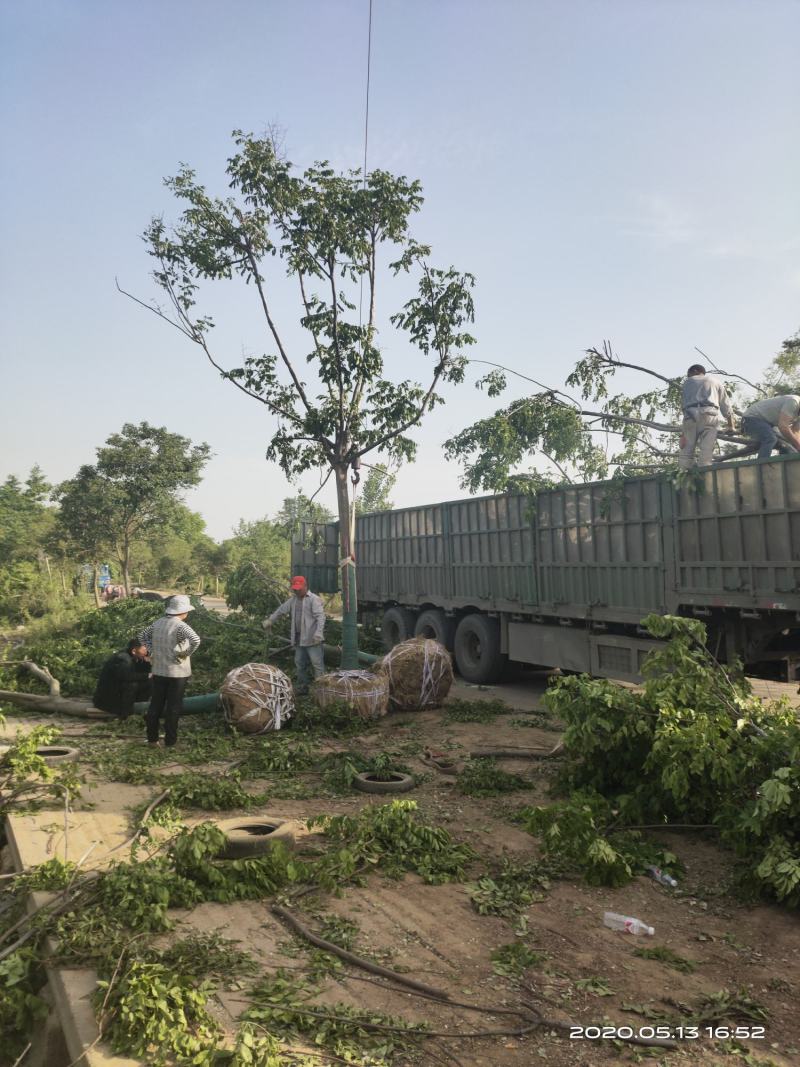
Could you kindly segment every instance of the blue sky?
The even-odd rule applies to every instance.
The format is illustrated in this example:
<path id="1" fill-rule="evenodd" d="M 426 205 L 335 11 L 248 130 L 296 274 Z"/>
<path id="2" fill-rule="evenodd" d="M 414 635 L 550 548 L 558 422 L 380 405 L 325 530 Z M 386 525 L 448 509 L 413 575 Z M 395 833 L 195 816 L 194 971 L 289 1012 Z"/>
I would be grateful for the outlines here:
<path id="1" fill-rule="evenodd" d="M 453 0 L 374 0 L 369 163 L 421 179 L 427 201 L 414 226 L 440 263 L 476 274 L 476 357 L 501 362 L 558 386 L 584 348 L 610 337 L 621 356 L 677 375 L 692 361 L 696 344 L 731 371 L 757 377 L 784 339 L 800 327 L 800 79 L 796 60 L 800 3 L 693 0 L 517 2 Z M 161 179 L 185 160 L 219 193 L 234 127 L 260 132 L 273 121 L 285 128 L 287 155 L 301 166 L 325 157 L 341 168 L 361 165 L 368 0 L 101 3 L 94 0 L 0 3 L 0 98 L 4 151 L 0 169 L 0 345 L 5 399 L 0 437 L 0 478 L 39 463 L 53 481 L 69 477 L 122 422 L 146 420 L 211 444 L 214 454 L 203 485 L 188 498 L 216 537 L 226 536 L 238 519 L 273 514 L 292 489 L 262 457 L 273 425 L 258 405 L 224 385 L 188 341 L 116 293 L 113 277 L 145 299 L 156 295 L 140 234 L 152 214 L 173 212 Z M 403 506 L 459 496 L 459 469 L 441 460 L 441 441 L 497 406 L 469 383 L 452 392 L 418 433 L 419 461 L 401 473 L 392 499 Z M 207 291 L 220 359 L 230 366 L 265 343 L 248 293 L 223 285 Z M 384 330 L 386 364 L 402 375 L 423 365 Z M 290 339 L 297 313 L 288 291 L 280 309 Z M 319 480 L 309 474 L 299 485 L 312 492 Z"/>

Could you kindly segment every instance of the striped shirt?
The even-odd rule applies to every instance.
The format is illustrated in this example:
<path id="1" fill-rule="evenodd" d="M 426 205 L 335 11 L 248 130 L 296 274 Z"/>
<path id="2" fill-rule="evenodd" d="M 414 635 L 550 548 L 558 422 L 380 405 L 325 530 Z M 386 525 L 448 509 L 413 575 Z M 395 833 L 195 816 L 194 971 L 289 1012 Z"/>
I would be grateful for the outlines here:
<path id="1" fill-rule="evenodd" d="M 191 664 L 189 656 L 194 653 L 200 644 L 200 639 L 193 629 L 176 616 L 164 615 L 137 635 L 140 642 L 146 645 L 151 656 L 153 676 L 170 677 L 191 677 Z M 179 658 L 185 654 L 185 658 Z"/>

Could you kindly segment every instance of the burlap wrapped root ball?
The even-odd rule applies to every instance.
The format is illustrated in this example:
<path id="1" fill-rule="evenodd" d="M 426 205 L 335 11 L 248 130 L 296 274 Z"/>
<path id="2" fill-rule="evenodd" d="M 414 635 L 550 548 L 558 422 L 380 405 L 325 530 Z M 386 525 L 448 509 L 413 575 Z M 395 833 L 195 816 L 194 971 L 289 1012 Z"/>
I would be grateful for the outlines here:
<path id="1" fill-rule="evenodd" d="M 323 710 L 332 706 L 345 706 L 353 712 L 355 717 L 366 721 L 379 718 L 387 714 L 389 703 L 389 682 L 387 676 L 363 670 L 340 670 L 323 675 L 314 682 L 311 688 L 311 695 L 318 707 Z"/>
<path id="2" fill-rule="evenodd" d="M 274 730 L 280 730 L 283 723 L 290 718 L 294 710 L 294 701 L 292 685 L 288 676 L 272 665 L 260 663 L 248 663 L 230 671 L 225 678 L 220 691 L 220 697 L 226 721 L 240 733 L 249 734 L 259 734 Z"/>
<path id="3" fill-rule="evenodd" d="M 440 706 L 448 694 L 453 681 L 453 668 L 450 654 L 444 646 L 431 638 L 416 638 L 398 644 L 383 657 L 379 665 L 380 672 L 388 676 L 390 703 L 394 709 L 408 711 L 423 710 Z"/>

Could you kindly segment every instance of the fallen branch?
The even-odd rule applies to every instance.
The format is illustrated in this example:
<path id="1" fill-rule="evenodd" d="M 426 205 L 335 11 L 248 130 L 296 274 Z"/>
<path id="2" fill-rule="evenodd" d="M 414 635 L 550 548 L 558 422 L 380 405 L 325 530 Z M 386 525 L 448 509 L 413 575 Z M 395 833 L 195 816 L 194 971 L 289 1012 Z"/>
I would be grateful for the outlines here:
<path id="1" fill-rule="evenodd" d="M 559 742 L 553 749 L 484 749 L 474 750 L 469 753 L 470 758 L 522 759 L 530 759 L 534 760 L 554 758 L 559 755 L 563 749 L 563 743 Z"/>

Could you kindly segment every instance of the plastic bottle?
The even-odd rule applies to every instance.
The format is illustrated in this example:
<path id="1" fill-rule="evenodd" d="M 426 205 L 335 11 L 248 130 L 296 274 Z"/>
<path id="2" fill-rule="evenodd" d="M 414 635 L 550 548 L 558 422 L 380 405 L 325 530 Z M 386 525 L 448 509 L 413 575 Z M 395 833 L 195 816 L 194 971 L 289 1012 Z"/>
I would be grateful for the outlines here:
<path id="1" fill-rule="evenodd" d="M 612 929 L 637 935 L 643 935 L 654 936 L 654 927 L 649 926 L 638 919 L 610 912 L 605 912 L 603 919 L 604 925 Z"/>
<path id="2" fill-rule="evenodd" d="M 663 871 L 659 867 L 653 866 L 646 867 L 647 872 L 654 880 L 663 885 L 673 888 L 677 887 L 678 883 L 673 877 Z"/>

